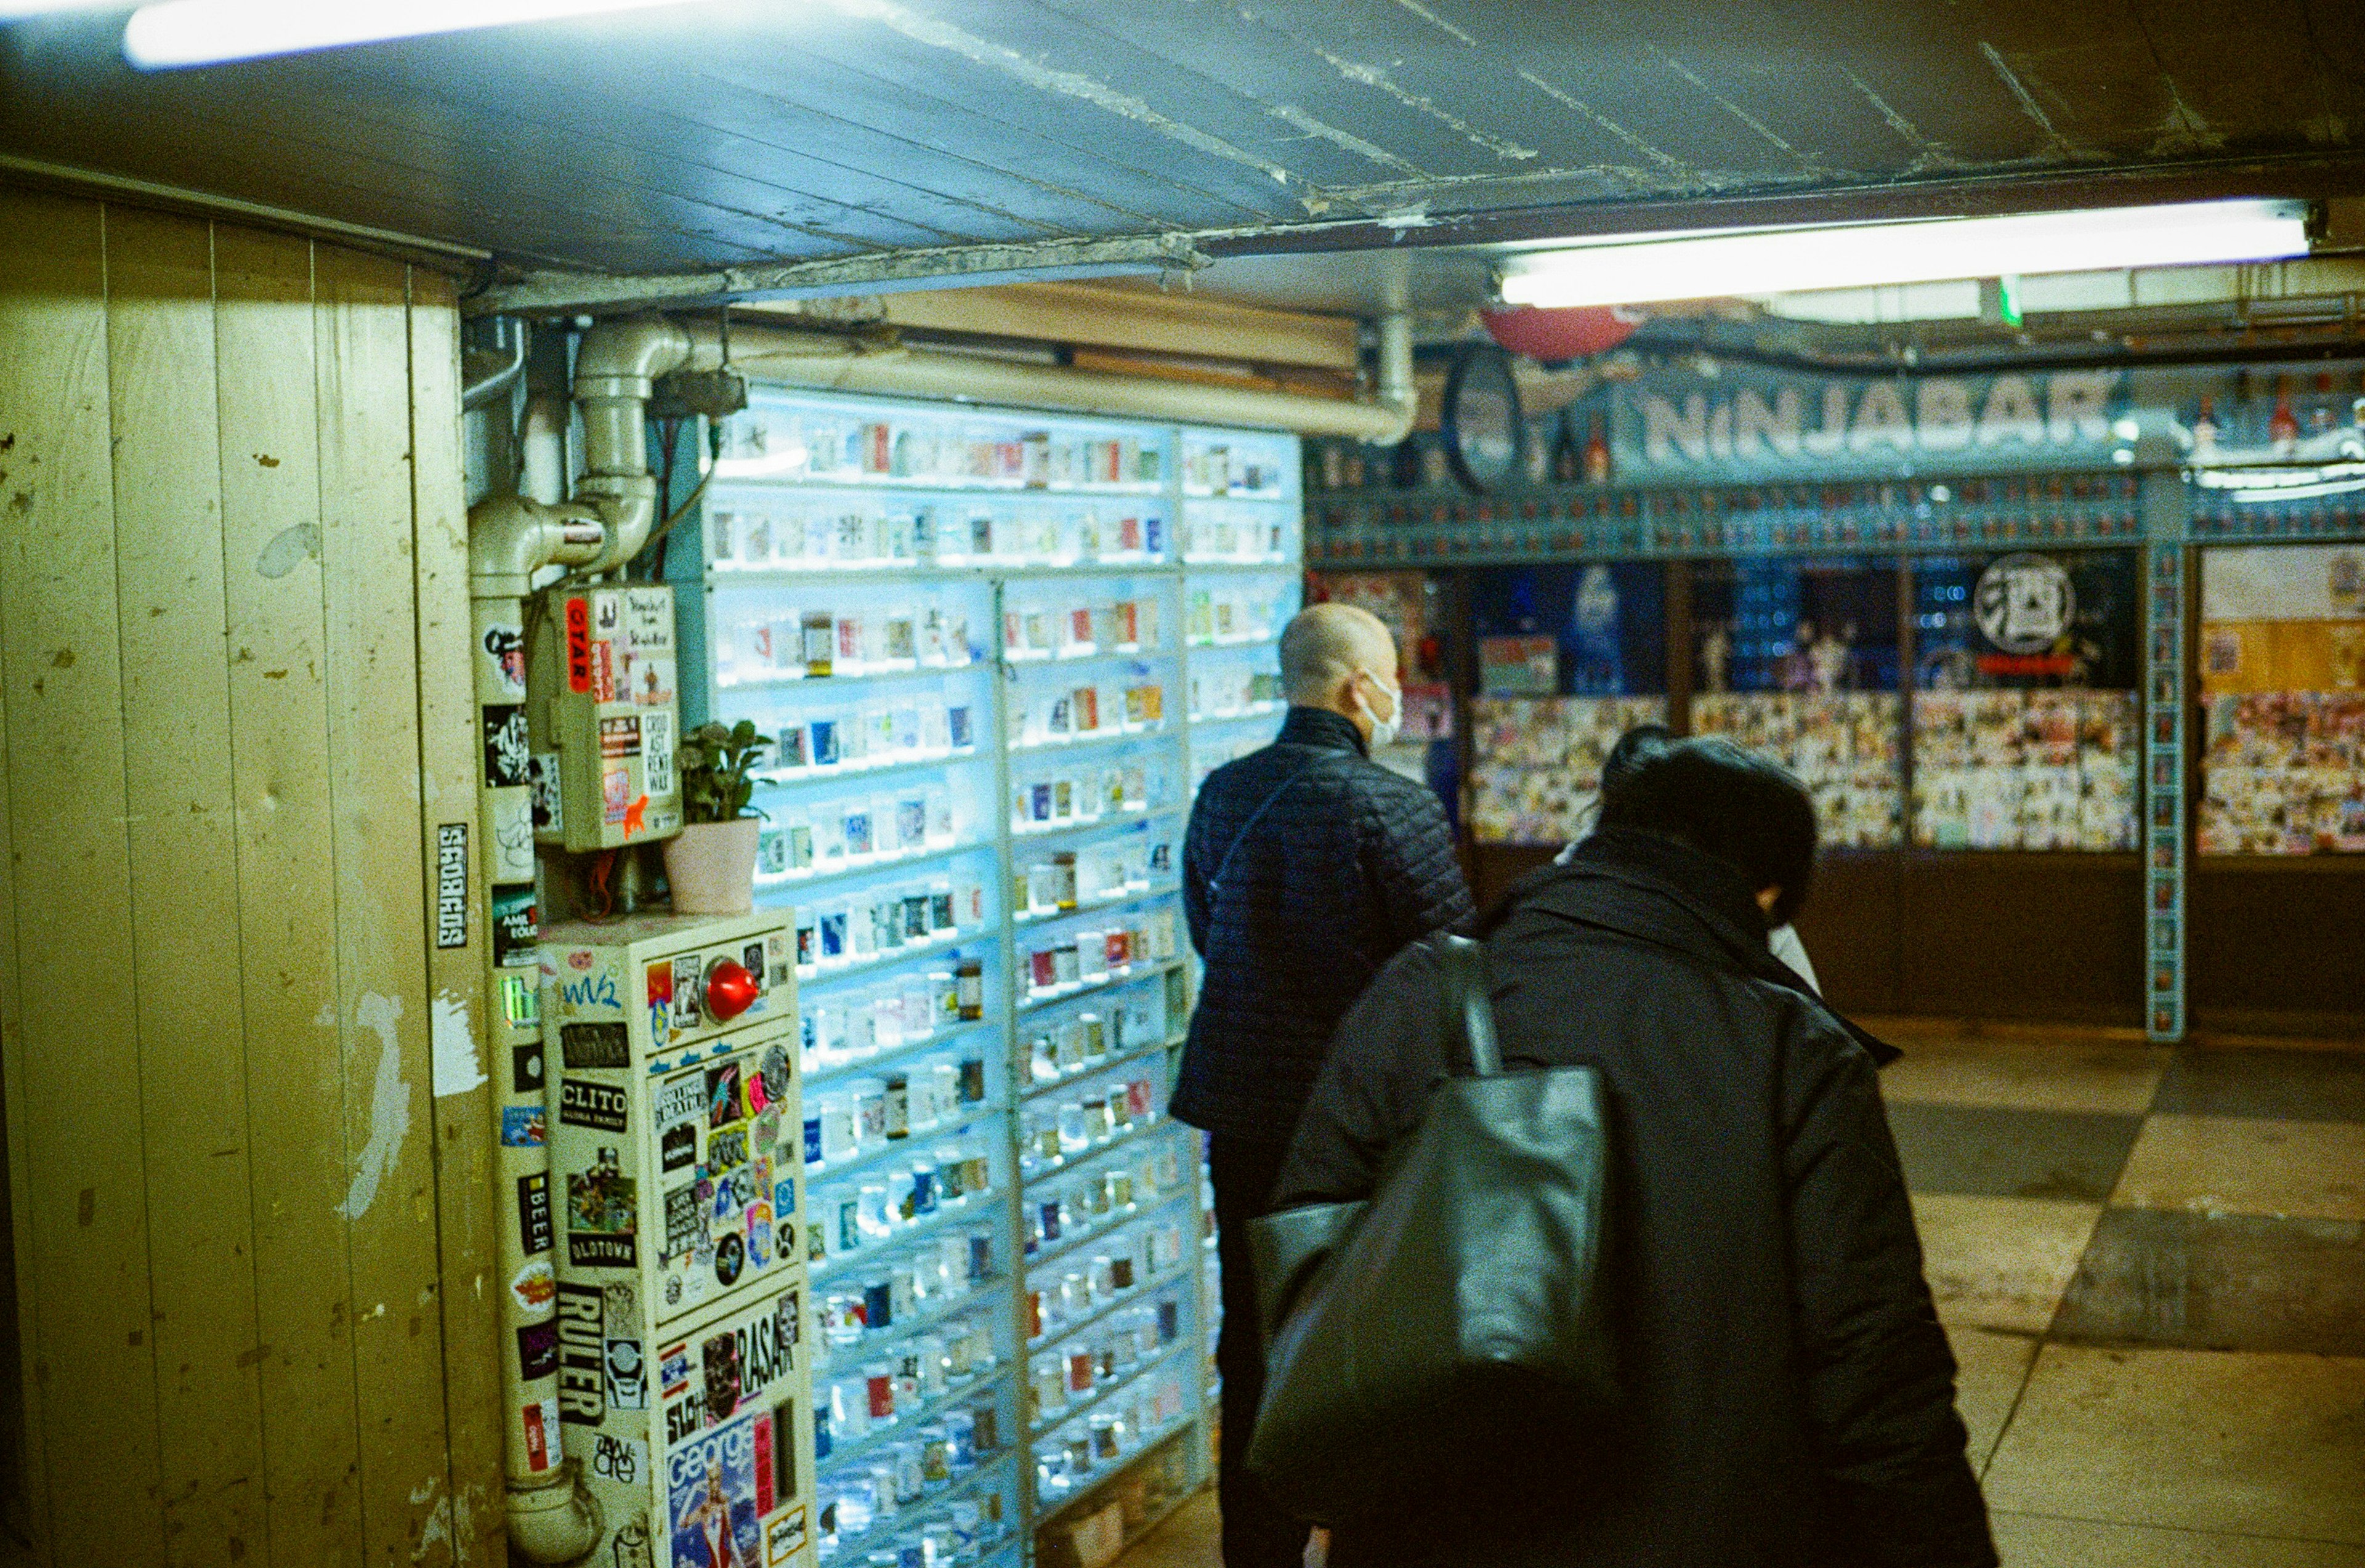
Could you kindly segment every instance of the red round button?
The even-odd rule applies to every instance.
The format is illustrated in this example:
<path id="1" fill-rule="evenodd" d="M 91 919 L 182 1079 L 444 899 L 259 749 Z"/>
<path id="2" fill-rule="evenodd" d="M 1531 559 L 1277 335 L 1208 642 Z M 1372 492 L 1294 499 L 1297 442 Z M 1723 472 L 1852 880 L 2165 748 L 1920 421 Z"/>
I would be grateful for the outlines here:
<path id="1" fill-rule="evenodd" d="M 757 978 L 737 961 L 723 959 L 710 966 L 705 974 L 705 1011 L 717 1022 L 727 1022 L 746 1011 L 761 994 Z"/>

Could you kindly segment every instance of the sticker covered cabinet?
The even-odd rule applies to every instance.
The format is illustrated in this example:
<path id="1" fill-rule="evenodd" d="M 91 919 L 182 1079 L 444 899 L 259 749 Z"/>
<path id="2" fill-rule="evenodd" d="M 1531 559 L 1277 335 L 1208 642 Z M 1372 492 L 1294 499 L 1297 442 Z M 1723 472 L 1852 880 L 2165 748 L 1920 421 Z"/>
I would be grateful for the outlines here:
<path id="1" fill-rule="evenodd" d="M 813 1472 L 808 1308 L 803 1263 L 802 1127 L 792 933 L 778 914 L 712 919 L 663 915 L 557 926 L 544 935 L 541 960 L 550 1150 L 549 1205 L 556 1237 L 558 1310 L 541 1344 L 520 1347 L 527 1367 L 555 1367 L 559 1396 L 543 1420 L 579 1469 L 604 1518 L 600 1561 L 656 1568 L 811 1568 Z"/>

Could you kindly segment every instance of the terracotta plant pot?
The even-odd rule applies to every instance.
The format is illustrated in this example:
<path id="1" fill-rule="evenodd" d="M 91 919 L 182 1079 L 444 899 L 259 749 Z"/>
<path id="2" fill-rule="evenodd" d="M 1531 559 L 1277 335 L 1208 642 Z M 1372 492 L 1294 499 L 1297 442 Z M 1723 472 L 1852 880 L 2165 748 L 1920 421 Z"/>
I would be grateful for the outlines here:
<path id="1" fill-rule="evenodd" d="M 727 822 L 690 823 L 664 844 L 664 857 L 675 913 L 685 914 L 728 914 L 747 913 L 752 907 L 752 893 L 760 818 L 748 816 Z"/>

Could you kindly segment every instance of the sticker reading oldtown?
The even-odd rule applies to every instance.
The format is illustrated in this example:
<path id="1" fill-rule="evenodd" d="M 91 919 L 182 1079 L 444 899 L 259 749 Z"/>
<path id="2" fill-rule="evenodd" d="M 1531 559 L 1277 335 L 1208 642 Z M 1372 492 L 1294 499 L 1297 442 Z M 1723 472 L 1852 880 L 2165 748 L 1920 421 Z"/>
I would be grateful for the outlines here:
<path id="1" fill-rule="evenodd" d="M 636 1235 L 637 1222 L 636 1182 L 622 1174 L 617 1149 L 602 1147 L 590 1170 L 567 1173 L 567 1218 L 569 1263 L 576 1267 L 628 1268 L 637 1266 Z"/>

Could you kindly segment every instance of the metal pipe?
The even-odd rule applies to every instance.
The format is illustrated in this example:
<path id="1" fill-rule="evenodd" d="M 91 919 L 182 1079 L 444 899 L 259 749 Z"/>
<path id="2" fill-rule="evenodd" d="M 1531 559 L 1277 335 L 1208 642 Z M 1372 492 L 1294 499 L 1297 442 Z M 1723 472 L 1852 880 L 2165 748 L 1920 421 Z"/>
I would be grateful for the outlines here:
<path id="1" fill-rule="evenodd" d="M 504 317 L 496 319 L 497 342 L 513 336 L 515 340 L 510 363 L 481 378 L 464 386 L 462 400 L 463 412 L 476 409 L 507 396 L 524 369 L 527 358 L 528 331 L 524 322 Z"/>
<path id="2" fill-rule="evenodd" d="M 566 498 L 567 485 L 566 441 L 569 409 L 566 398 L 558 393 L 540 392 L 531 394 L 525 407 L 521 439 L 522 455 L 521 492 L 530 499 L 554 506 Z"/>
<path id="3" fill-rule="evenodd" d="M 1390 444 L 1405 439 L 1414 417 L 1408 319 L 1391 316 L 1382 323 L 1382 373 L 1378 401 L 1367 402 L 1179 382 L 1053 365 L 1037 365 L 896 346 L 883 348 L 821 331 L 734 321 L 730 333 L 730 362 L 766 379 L 819 389 L 1054 409 L 1104 415 L 1283 430 Z M 713 369 L 723 364 L 719 325 L 703 321 L 686 324 L 691 349 L 685 368 Z"/>

